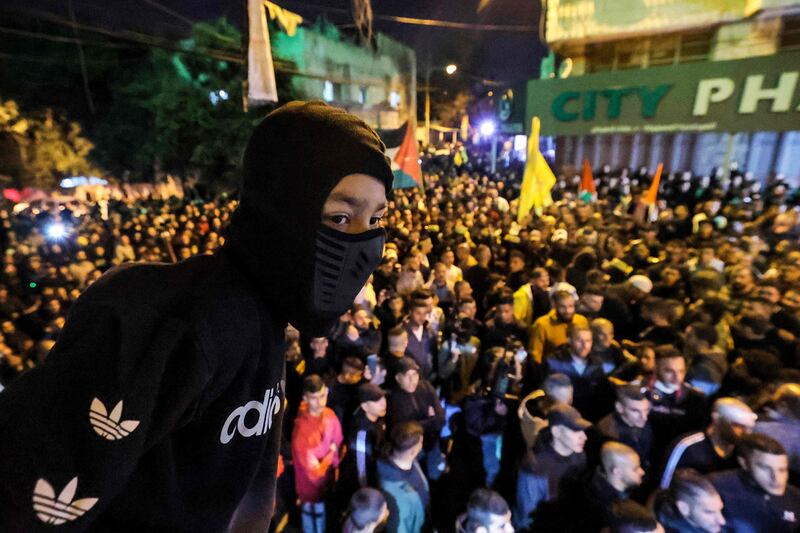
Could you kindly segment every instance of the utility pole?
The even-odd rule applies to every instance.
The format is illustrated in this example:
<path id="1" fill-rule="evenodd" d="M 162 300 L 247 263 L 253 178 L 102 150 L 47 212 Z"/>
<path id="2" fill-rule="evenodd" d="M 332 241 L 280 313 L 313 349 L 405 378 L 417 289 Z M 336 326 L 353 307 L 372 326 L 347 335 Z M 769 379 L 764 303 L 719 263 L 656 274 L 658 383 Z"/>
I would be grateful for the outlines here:
<path id="1" fill-rule="evenodd" d="M 430 53 L 428 53 L 426 65 L 425 78 L 425 136 L 426 134 L 425 142 L 425 146 L 430 145 L 430 85 L 431 63 Z"/>

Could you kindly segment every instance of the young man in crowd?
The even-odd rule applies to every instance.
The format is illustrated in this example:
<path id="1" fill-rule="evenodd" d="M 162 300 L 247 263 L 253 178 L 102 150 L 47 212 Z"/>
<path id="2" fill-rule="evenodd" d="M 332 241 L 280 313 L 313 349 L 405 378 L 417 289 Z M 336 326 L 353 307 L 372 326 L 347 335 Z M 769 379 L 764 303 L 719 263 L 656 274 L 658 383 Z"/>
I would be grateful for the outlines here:
<path id="1" fill-rule="evenodd" d="M 572 293 L 565 291 L 557 291 L 553 296 L 553 309 L 545 315 L 536 320 L 532 326 L 530 338 L 530 354 L 535 362 L 540 363 L 560 347 L 567 343 L 568 337 L 568 329 L 572 324 L 589 329 L 589 324 L 586 318 L 575 312 L 576 300 Z"/>
<path id="2" fill-rule="evenodd" d="M 700 474 L 690 469 L 683 469 L 676 472 L 672 479 L 668 490 L 658 495 L 655 504 L 656 512 L 659 520 L 663 525 L 667 533 L 721 533 L 726 525 L 726 521 L 723 515 L 723 501 L 713 484 Z"/>
<path id="3" fill-rule="evenodd" d="M 572 531 L 598 531 L 610 525 L 612 519 L 611 510 L 614 503 L 630 498 L 631 493 L 642 484 L 645 472 L 641 466 L 639 455 L 630 447 L 614 441 L 604 443 L 600 451 L 600 464 L 589 478 L 585 480 L 581 488 L 579 499 L 572 502 L 567 508 L 568 514 L 564 516 L 564 523 L 572 523 Z"/>
<path id="4" fill-rule="evenodd" d="M 420 367 L 421 375 L 424 379 L 433 379 L 435 370 L 434 365 L 436 360 L 437 340 L 427 321 L 429 310 L 428 304 L 423 300 L 412 300 L 409 306 L 409 313 L 404 325 L 408 341 L 405 354 L 415 360 Z"/>
<path id="5" fill-rule="evenodd" d="M 719 493 L 724 503 L 724 515 L 729 527 L 737 531 L 766 531 L 772 533 L 786 533 L 796 531 L 800 522 L 800 490 L 788 484 L 789 473 L 787 453 L 779 443 L 766 435 L 755 433 L 742 436 L 737 447 L 737 456 L 740 468 L 712 474 L 709 478 Z"/>
<path id="6" fill-rule="evenodd" d="M 420 533 L 429 521 L 430 507 L 430 489 L 425 476 L 416 460 L 423 448 L 423 428 L 417 422 L 400 422 L 390 431 L 390 451 L 386 459 L 378 459 L 377 470 L 380 488 L 386 496 L 389 506 L 389 520 L 387 525 L 389 531 L 401 533 Z"/>
<path id="7" fill-rule="evenodd" d="M 587 439 L 585 431 L 592 425 L 574 408 L 567 405 L 556 405 L 548 413 L 548 436 L 525 456 L 519 472 L 516 490 L 516 504 L 514 510 L 514 525 L 521 529 L 531 527 L 537 520 L 536 513 L 539 506 L 544 502 L 557 501 L 560 495 L 573 489 L 586 467 L 586 457 L 583 449 Z"/>
<path id="8" fill-rule="evenodd" d="M 295 468 L 295 484 L 298 498 L 301 504 L 302 521 L 304 533 L 323 533 L 326 527 L 326 500 L 331 496 L 340 459 L 341 446 L 343 439 L 341 426 L 334 412 L 326 406 L 327 402 L 328 390 L 319 376 L 311 375 L 303 380 L 303 400 L 294 427 L 291 441 L 292 447 L 292 456 Z"/>
<path id="9" fill-rule="evenodd" d="M 573 323 L 569 326 L 567 334 L 568 338 L 567 343 L 545 359 L 545 374 L 560 373 L 569 377 L 573 386 L 573 405 L 590 420 L 596 420 L 606 412 L 605 408 L 608 403 L 609 390 L 602 364 L 599 360 L 590 357 L 593 340 L 591 329 L 587 326 Z"/>
<path id="10" fill-rule="evenodd" d="M 289 102 L 271 113 L 254 128 L 243 155 L 239 205 L 232 217 L 227 209 L 227 233 L 222 250 L 174 264 L 129 264 L 113 269 L 91 285 L 70 308 L 68 320 L 45 363 L 16 380 L 0 394 L 0 433 L 14 437 L 0 440 L 0 530 L 33 532 L 69 521 L 76 529 L 162 529 L 250 531 L 267 529 L 271 520 L 284 400 L 284 328 L 288 322 L 310 337 L 326 335 L 351 303 L 380 260 L 386 236 L 380 224 L 394 179 L 384 145 L 373 129 L 354 115 L 319 102 Z M 147 246 L 141 226 L 156 230 L 155 218 L 146 214 L 136 222 L 121 203 L 119 209 L 139 236 L 135 247 Z M 94 267 L 80 251 L 76 271 L 80 281 L 94 280 Z M 86 239 L 89 223 L 106 228 L 89 213 L 78 239 Z M 318 247 L 335 255 L 334 261 L 318 261 Z M 192 214 L 200 207 L 184 204 Z"/>
<path id="11" fill-rule="evenodd" d="M 646 395 L 652 406 L 650 416 L 658 448 L 662 448 L 679 435 L 700 428 L 706 420 L 706 397 L 685 383 L 687 366 L 685 356 L 676 348 L 669 346 L 661 346 L 656 349 L 655 373 L 645 385 L 647 389 Z"/>
<path id="12" fill-rule="evenodd" d="M 618 441 L 634 449 L 641 459 L 641 463 L 646 470 L 650 467 L 654 436 L 649 419 L 651 404 L 640 385 L 624 385 L 616 388 L 616 401 L 614 405 L 614 411 L 599 421 L 595 427 L 595 433 L 602 441 L 609 440 Z"/>
<path id="13" fill-rule="evenodd" d="M 344 434 L 349 434 L 352 418 L 359 403 L 358 391 L 360 386 L 364 381 L 364 375 L 366 366 L 363 361 L 356 357 L 351 356 L 344 359 L 341 364 L 341 370 L 335 379 L 330 389 L 328 404 L 340 422 Z"/>
<path id="14" fill-rule="evenodd" d="M 386 429 L 384 418 L 387 410 L 386 393 L 379 387 L 371 383 L 364 383 L 359 386 L 358 391 L 359 406 L 354 415 L 351 427 L 347 437 L 347 451 L 341 464 L 337 486 L 337 491 L 341 499 L 348 498 L 351 493 L 359 487 L 376 486 L 375 465 L 383 444 Z"/>
<path id="15" fill-rule="evenodd" d="M 513 533 L 514 529 L 511 519 L 512 514 L 506 501 L 497 493 L 491 490 L 480 488 L 472 493 L 467 503 L 467 511 L 456 520 L 456 533 Z"/>
<path id="16" fill-rule="evenodd" d="M 716 400 L 713 405 L 711 415 L 711 422 L 705 431 L 692 433 L 682 437 L 675 443 L 667 457 L 660 484 L 663 489 L 669 487 L 674 472 L 680 468 L 691 468 L 703 474 L 709 473 L 736 467 L 735 447 L 742 435 L 751 431 L 755 425 L 757 416 L 748 405 L 737 399 L 728 397 Z"/>
<path id="17" fill-rule="evenodd" d="M 796 480 L 800 480 L 800 383 L 784 383 L 778 387 L 772 395 L 768 404 L 764 407 L 764 411 L 757 422 L 754 431 L 771 436 L 783 445 L 789 455 L 792 484 L 798 485 Z"/>
<path id="18" fill-rule="evenodd" d="M 548 272 L 545 268 L 539 267 L 532 270 L 530 281 L 522 286 L 513 293 L 514 301 L 514 312 L 515 318 L 523 323 L 526 328 L 530 328 L 536 320 L 550 312 L 551 308 L 551 304 L 549 292 L 550 284 L 550 277 Z"/>
<path id="19" fill-rule="evenodd" d="M 419 366 L 413 358 L 405 357 L 397 363 L 395 376 L 396 384 L 389 397 L 387 415 L 388 428 L 391 432 L 394 427 L 402 423 L 413 421 L 419 423 L 423 429 L 425 438 L 422 460 L 428 478 L 435 480 L 444 472 L 444 458 L 441 451 L 439 441 L 439 434 L 445 422 L 445 414 L 438 396 L 432 385 L 425 379 L 421 378 Z"/>
<path id="20" fill-rule="evenodd" d="M 357 490 L 353 495 L 348 506 L 345 520 L 342 526 L 342 533 L 374 533 L 382 530 L 389 518 L 389 512 L 388 505 L 384 496 L 379 490 L 368 487 Z"/>

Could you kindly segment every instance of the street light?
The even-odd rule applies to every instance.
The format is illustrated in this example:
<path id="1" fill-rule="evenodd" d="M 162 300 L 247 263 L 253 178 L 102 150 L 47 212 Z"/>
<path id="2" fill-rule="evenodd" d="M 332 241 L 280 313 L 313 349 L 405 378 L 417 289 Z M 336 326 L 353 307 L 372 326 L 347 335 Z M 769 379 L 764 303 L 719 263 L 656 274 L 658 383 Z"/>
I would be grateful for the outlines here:
<path id="1" fill-rule="evenodd" d="M 491 137 L 492 142 L 491 155 L 491 173 L 494 174 L 496 170 L 497 150 L 497 139 L 496 132 L 497 130 L 495 122 L 487 119 L 480 123 L 479 128 L 480 133 L 484 138 Z"/>
<path id="2" fill-rule="evenodd" d="M 457 70 L 457 66 L 454 64 L 449 64 L 443 67 L 442 66 L 432 67 L 429 62 L 425 72 L 425 127 L 426 137 L 425 141 L 426 145 L 430 143 L 430 76 L 432 71 L 444 68 L 444 71 L 449 75 L 454 74 Z"/>

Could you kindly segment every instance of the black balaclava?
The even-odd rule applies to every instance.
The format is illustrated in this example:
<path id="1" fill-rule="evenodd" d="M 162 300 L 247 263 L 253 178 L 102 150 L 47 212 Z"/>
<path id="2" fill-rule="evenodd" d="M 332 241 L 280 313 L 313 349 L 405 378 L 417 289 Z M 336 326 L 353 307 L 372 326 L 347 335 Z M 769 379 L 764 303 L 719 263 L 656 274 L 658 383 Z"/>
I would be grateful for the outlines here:
<path id="1" fill-rule="evenodd" d="M 254 130 L 244 153 L 240 204 L 232 218 L 226 246 L 257 287 L 277 318 L 288 321 L 305 335 L 320 336 L 327 334 L 340 315 L 345 312 L 380 260 L 385 236 L 382 228 L 351 236 L 322 225 L 322 209 L 328 195 L 343 177 L 357 173 L 370 175 L 382 181 L 388 194 L 391 190 L 393 176 L 383 143 L 373 129 L 357 117 L 321 102 L 295 102 L 288 103 L 269 114 Z"/>

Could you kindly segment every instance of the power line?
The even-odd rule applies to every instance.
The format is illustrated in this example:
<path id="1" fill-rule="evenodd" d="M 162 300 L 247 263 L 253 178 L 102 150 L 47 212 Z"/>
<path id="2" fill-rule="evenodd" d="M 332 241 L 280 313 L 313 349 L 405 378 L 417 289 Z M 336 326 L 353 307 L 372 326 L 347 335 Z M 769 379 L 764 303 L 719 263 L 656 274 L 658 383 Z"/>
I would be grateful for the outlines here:
<path id="1" fill-rule="evenodd" d="M 154 0 L 141 0 L 144 2 L 178 19 L 193 28 L 197 23 L 197 21 L 193 20 L 166 6 Z M 235 40 L 214 30 L 209 26 L 205 26 L 203 31 L 210 33 L 222 42 L 235 43 Z"/>
<path id="2" fill-rule="evenodd" d="M 141 0 L 144 2 L 174 17 L 182 21 L 190 26 L 194 26 L 195 22 L 187 17 L 158 2 L 154 0 Z"/>
<path id="3" fill-rule="evenodd" d="M 515 32 L 538 32 L 539 30 L 536 26 L 518 25 L 506 25 L 490 24 L 472 23 L 449 21 L 433 19 L 427 19 L 390 15 L 373 14 L 373 18 L 386 21 L 406 24 L 453 29 L 488 31 Z M 301 4 L 292 8 L 297 10 L 307 9 L 311 9 L 334 13 L 350 15 L 350 11 L 346 9 L 325 6 L 314 4 Z"/>
<path id="4" fill-rule="evenodd" d="M 171 43 L 152 43 L 144 42 L 127 38 L 119 37 L 119 39 L 129 44 L 80 40 L 86 45 L 101 46 L 115 48 L 129 48 L 131 45 L 148 48 L 158 48 L 181 53 L 203 57 L 213 57 L 211 58 L 237 63 L 243 63 L 242 57 L 229 55 L 223 52 L 209 49 L 186 49 L 177 44 Z M 5 33 L 19 36 L 45 40 L 75 44 L 78 40 L 68 37 L 57 35 L 20 30 L 12 28 L 0 27 L 0 33 Z"/>
<path id="5" fill-rule="evenodd" d="M 37 32 L 33 32 L 14 28 L 0 27 L 0 33 L 45 40 L 56 42 L 75 44 L 79 41 L 76 39 L 59 35 L 48 34 Z M 114 48 L 128 48 L 131 46 L 125 44 L 117 43 L 93 41 L 88 41 L 81 39 L 82 42 L 87 45 Z"/>
<path id="6" fill-rule="evenodd" d="M 176 45 L 173 41 L 152 35 L 136 32 L 129 30 L 111 30 L 78 22 L 74 26 L 81 30 L 95 33 L 109 37 L 114 39 L 140 43 L 173 50 L 191 52 L 181 49 L 176 49 Z M 68 27 L 73 27 L 72 21 L 52 13 L 30 10 L 26 12 L 31 16 L 39 17 L 50 22 Z M 241 54 L 241 48 L 237 47 L 226 47 L 227 51 L 233 52 L 237 54 Z M 225 53 L 226 50 L 215 50 L 215 53 Z"/>
<path id="7" fill-rule="evenodd" d="M 86 64 L 82 43 L 78 36 L 77 23 L 73 6 L 73 0 L 68 0 L 68 8 L 72 25 L 73 34 L 77 42 L 77 47 L 82 78 L 85 97 L 86 97 L 88 108 L 93 116 L 96 112 L 95 107 L 90 89 Z"/>

